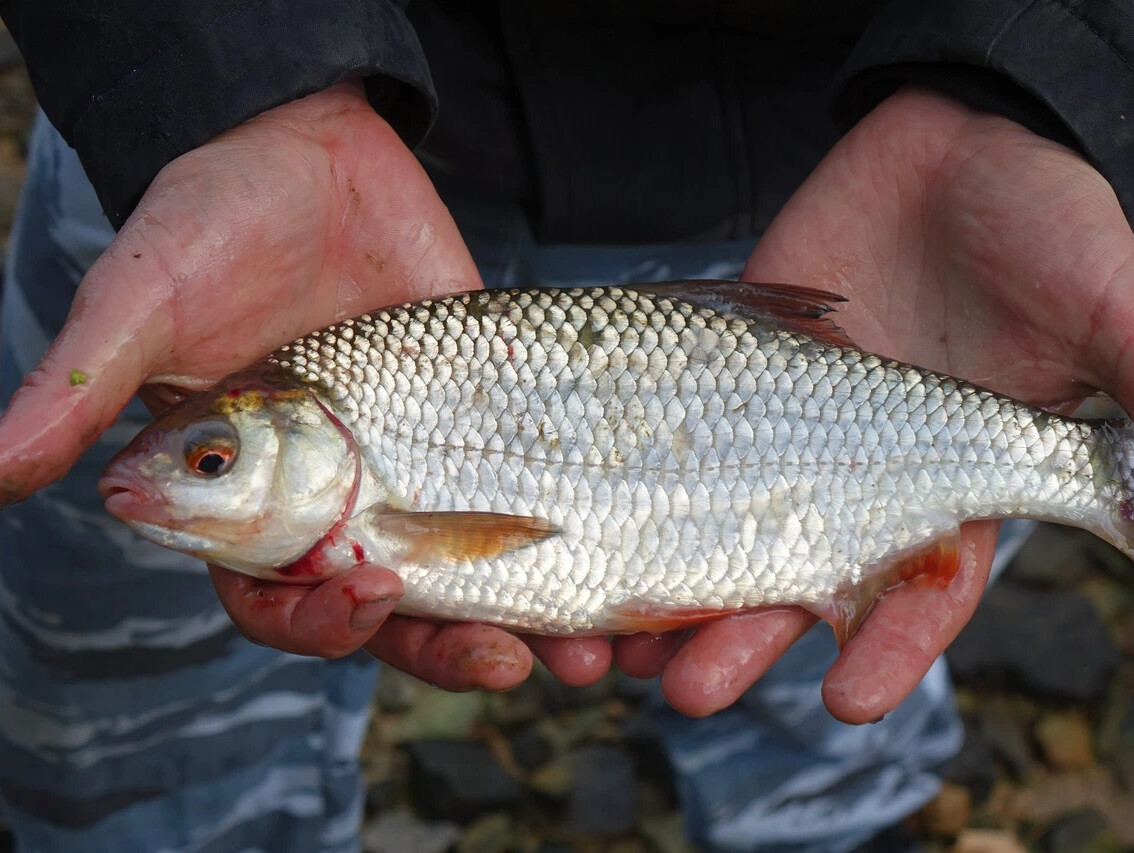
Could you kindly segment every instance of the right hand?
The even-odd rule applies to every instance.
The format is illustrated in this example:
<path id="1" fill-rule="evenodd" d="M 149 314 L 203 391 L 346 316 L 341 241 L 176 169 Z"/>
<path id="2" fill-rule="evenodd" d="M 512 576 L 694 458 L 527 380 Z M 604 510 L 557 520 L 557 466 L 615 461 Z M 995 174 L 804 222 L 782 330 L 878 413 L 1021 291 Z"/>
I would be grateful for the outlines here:
<path id="1" fill-rule="evenodd" d="M 0 419 L 0 505 L 19 500 L 64 475 L 141 387 L 143 398 L 162 385 L 189 391 L 206 387 L 301 334 L 379 306 L 481 287 L 477 270 L 452 220 L 417 161 L 367 102 L 357 80 L 266 112 L 170 163 L 161 171 L 120 233 L 83 279 L 64 328 Z M 435 623 L 389 616 L 402 590 L 396 575 L 380 567 L 361 567 L 313 589 L 275 585 L 212 568 L 218 595 L 234 620 L 250 639 L 296 653 L 338 657 L 362 646 L 393 665 L 443 687 L 504 689 L 521 682 L 531 670 L 531 651 L 519 638 L 491 626 Z M 611 663 L 608 643 L 595 639 L 532 642 L 532 648 L 567 683 L 585 683 L 601 676 Z M 71 386 L 71 371 L 83 373 L 86 382 Z"/>

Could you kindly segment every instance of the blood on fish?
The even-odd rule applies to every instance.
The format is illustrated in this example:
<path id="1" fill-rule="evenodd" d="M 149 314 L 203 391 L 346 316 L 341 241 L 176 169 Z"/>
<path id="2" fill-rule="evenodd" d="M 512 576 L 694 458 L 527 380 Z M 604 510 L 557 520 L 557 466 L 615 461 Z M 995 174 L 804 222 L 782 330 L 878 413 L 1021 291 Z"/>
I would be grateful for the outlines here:
<path id="1" fill-rule="evenodd" d="M 351 540 L 352 550 L 357 563 L 362 563 L 365 559 L 365 553 L 361 544 L 356 541 Z"/>
<path id="2" fill-rule="evenodd" d="M 346 522 L 340 521 L 335 525 L 303 555 L 289 565 L 281 567 L 276 570 L 281 577 L 298 580 L 309 578 L 313 580 L 325 576 L 329 568 L 334 568 L 327 556 L 328 549 L 336 545 L 335 537 L 342 529 Z"/>
<path id="3" fill-rule="evenodd" d="M 1134 521 L 1134 500 L 1127 499 L 1120 502 L 1119 509 L 1119 513 L 1122 519 L 1128 521 Z"/>

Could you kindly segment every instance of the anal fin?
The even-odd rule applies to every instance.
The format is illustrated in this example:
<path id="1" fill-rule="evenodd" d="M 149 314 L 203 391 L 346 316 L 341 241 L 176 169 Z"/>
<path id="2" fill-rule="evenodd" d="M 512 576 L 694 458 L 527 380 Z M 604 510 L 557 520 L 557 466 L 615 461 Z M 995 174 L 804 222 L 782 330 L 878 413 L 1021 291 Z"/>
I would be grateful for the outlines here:
<path id="1" fill-rule="evenodd" d="M 691 607 L 669 606 L 637 599 L 633 599 L 611 606 L 601 621 L 604 632 L 619 633 L 643 633 L 657 634 L 688 628 L 710 621 L 716 620 L 741 611 Z"/>
<path id="2" fill-rule="evenodd" d="M 916 548 L 907 550 L 868 568 L 865 579 L 858 584 L 839 591 L 828 607 L 819 614 L 832 625 L 839 648 L 844 647 L 857 632 L 878 601 L 891 590 L 910 583 L 946 587 L 955 575 L 960 565 L 960 535 L 958 530 Z"/>

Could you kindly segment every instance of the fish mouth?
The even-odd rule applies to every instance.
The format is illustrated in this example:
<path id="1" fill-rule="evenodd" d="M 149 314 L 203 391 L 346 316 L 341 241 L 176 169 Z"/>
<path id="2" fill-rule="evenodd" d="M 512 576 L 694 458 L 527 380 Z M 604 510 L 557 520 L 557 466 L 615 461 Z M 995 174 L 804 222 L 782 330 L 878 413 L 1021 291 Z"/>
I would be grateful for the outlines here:
<path id="1" fill-rule="evenodd" d="M 161 510 L 168 506 L 168 501 L 163 495 L 146 488 L 136 480 L 119 475 L 105 474 L 99 481 L 97 486 L 99 494 L 104 500 L 104 507 L 109 514 L 123 522 L 156 521 L 163 514 Z"/>

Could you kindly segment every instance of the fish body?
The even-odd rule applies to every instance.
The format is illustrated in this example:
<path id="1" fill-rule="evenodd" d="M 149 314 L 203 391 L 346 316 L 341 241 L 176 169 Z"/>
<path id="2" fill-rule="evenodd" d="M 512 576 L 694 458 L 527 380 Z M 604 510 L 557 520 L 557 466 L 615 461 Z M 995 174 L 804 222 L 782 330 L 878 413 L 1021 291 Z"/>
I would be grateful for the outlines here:
<path id="1" fill-rule="evenodd" d="M 845 640 L 884 590 L 916 576 L 946 582 L 956 568 L 958 524 L 975 518 L 1034 517 L 1083 526 L 1128 550 L 1133 437 L 1125 422 L 1089 423 L 1048 413 L 947 376 L 861 352 L 823 318 L 832 297 L 813 291 L 709 282 L 566 290 L 481 291 L 383 310 L 333 326 L 281 348 L 260 365 L 167 415 L 113 462 L 104 480 L 121 517 L 151 539 L 264 578 L 314 581 L 365 561 L 391 567 L 405 583 L 400 613 L 481 621 L 548 635 L 660 630 L 763 605 L 798 604 L 829 619 Z M 302 448 L 263 465 L 259 485 L 226 502 L 207 497 L 218 476 L 180 478 L 194 488 L 171 488 L 168 469 L 188 459 L 167 425 L 224 421 L 227 408 L 276 419 L 270 426 L 232 428 L 240 441 L 230 478 L 269 434 L 284 449 L 299 430 Z M 254 519 L 218 546 L 209 537 L 236 512 Z M 285 501 L 302 508 L 304 521 L 277 525 Z M 175 445 L 155 452 L 156 433 Z"/>

